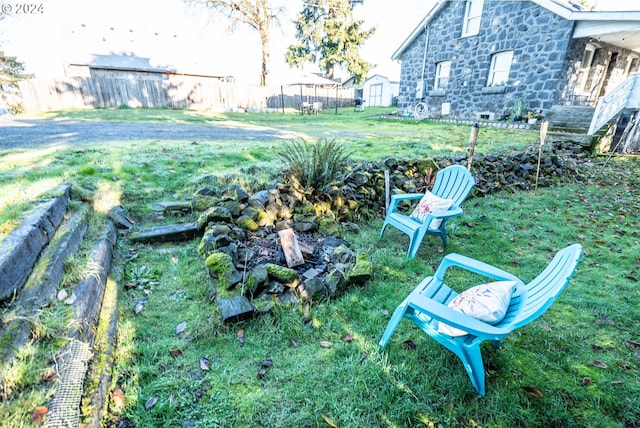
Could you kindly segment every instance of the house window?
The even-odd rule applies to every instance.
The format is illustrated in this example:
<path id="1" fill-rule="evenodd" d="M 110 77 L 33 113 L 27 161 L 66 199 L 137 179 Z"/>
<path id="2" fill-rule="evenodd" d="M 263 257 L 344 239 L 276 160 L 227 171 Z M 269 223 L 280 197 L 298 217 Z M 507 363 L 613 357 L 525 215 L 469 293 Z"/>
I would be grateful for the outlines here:
<path id="1" fill-rule="evenodd" d="M 596 48 L 595 46 L 591 44 L 587 44 L 584 52 L 580 67 L 582 69 L 586 69 L 590 68 L 593 60 L 594 55 Z"/>
<path id="2" fill-rule="evenodd" d="M 484 0 L 466 0 L 466 5 L 463 23 L 463 27 L 461 36 L 464 37 L 476 35 L 479 33 L 481 16 L 482 14 Z"/>
<path id="3" fill-rule="evenodd" d="M 434 90 L 446 90 L 448 86 L 450 73 L 451 61 L 443 61 L 436 64 L 436 71 L 434 85 Z"/>
<path id="4" fill-rule="evenodd" d="M 504 51 L 493 54 L 492 56 L 487 85 L 488 87 L 505 85 L 509 77 L 510 70 L 513 57 L 513 51 Z"/>

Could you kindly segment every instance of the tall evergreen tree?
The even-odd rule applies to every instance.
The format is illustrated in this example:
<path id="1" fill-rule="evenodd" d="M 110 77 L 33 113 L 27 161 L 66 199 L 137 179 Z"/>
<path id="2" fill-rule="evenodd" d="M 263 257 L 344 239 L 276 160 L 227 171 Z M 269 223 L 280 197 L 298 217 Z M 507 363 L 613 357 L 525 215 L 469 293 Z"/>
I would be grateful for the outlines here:
<path id="1" fill-rule="evenodd" d="M 359 50 L 368 38 L 375 32 L 375 28 L 363 29 L 363 21 L 354 19 L 352 12 L 354 5 L 363 2 L 358 0 L 306 0 L 295 24 L 296 28 L 296 38 L 299 43 L 290 45 L 285 56 L 286 61 L 290 66 L 302 68 L 305 63 L 317 63 L 328 78 L 333 78 L 336 66 L 342 65 L 353 75 L 358 82 L 364 81 L 372 65 L 360 57 Z"/>

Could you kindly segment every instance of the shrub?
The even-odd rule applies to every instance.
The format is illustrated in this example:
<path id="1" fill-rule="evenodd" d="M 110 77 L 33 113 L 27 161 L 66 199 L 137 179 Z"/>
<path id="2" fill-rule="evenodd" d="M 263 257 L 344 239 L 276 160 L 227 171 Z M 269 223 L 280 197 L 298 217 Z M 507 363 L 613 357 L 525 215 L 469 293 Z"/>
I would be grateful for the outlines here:
<path id="1" fill-rule="evenodd" d="M 301 140 L 297 141 L 289 141 L 284 144 L 284 148 L 276 154 L 285 164 L 286 171 L 306 189 L 321 191 L 330 184 L 339 180 L 352 152 L 334 140 L 320 139 L 314 144 L 309 144 Z"/>

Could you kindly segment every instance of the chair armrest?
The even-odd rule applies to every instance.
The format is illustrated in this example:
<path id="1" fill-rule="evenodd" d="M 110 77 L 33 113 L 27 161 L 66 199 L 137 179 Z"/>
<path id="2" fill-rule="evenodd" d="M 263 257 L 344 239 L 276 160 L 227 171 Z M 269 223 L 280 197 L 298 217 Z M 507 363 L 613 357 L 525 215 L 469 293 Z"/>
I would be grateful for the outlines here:
<path id="1" fill-rule="evenodd" d="M 493 340 L 500 340 L 505 337 L 510 333 L 511 329 L 498 327 L 479 320 L 449 307 L 437 301 L 433 300 L 421 295 L 414 295 L 409 305 L 415 309 L 426 314 L 435 319 L 448 325 L 468 332 L 473 335 L 484 339 Z"/>
<path id="2" fill-rule="evenodd" d="M 405 194 L 396 194 L 391 196 L 391 200 L 389 206 L 388 212 L 392 212 L 396 211 L 398 204 L 403 201 L 408 201 L 421 199 L 424 195 L 424 193 L 409 193 Z"/>
<path id="3" fill-rule="evenodd" d="M 454 253 L 452 253 L 445 256 L 434 275 L 439 280 L 443 282 L 446 269 L 453 266 L 457 267 L 497 280 L 512 280 L 516 281 L 518 286 L 524 283 L 514 275 L 510 273 L 481 261 L 473 259 L 469 257 Z"/>
<path id="4" fill-rule="evenodd" d="M 463 214 L 463 210 L 459 207 L 455 207 L 445 211 L 441 211 L 429 213 L 424 219 L 423 223 L 427 225 L 434 219 L 446 219 L 458 216 Z"/>

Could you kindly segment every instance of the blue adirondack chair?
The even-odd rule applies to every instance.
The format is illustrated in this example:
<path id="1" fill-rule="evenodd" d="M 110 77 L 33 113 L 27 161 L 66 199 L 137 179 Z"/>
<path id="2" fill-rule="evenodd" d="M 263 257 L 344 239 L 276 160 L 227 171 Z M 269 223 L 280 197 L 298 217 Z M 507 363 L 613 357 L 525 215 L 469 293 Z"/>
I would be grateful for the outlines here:
<path id="1" fill-rule="evenodd" d="M 429 213 L 423 221 L 413 218 L 409 215 L 398 212 L 398 204 L 403 201 L 416 201 L 421 199 L 425 194 L 415 193 L 393 195 L 379 236 L 381 238 L 387 225 L 393 226 L 410 237 L 410 242 L 408 252 L 408 258 L 414 258 L 424 237 L 428 235 L 440 236 L 446 248 L 447 236 L 445 227 L 448 219 L 462 215 L 463 211 L 460 206 L 468 196 L 475 185 L 475 180 L 472 174 L 465 168 L 459 165 L 453 165 L 440 170 L 437 174 L 432 193 L 440 198 L 453 200 L 451 207 L 446 211 Z M 441 219 L 442 221 L 438 228 L 431 227 L 433 219 Z"/>
<path id="2" fill-rule="evenodd" d="M 490 340 L 499 348 L 500 341 L 514 330 L 527 324 L 541 316 L 556 299 L 566 286 L 576 270 L 582 251 L 581 245 L 574 244 L 559 251 L 545 269 L 534 279 L 526 285 L 519 279 L 510 273 L 482 262 L 454 253 L 450 254 L 445 257 L 433 276 L 423 280 L 395 310 L 379 343 L 384 349 L 403 317 L 408 318 L 432 338 L 456 354 L 464 365 L 473 385 L 481 395 L 485 395 L 485 375 L 480 346 L 483 341 Z M 516 281 L 516 288 L 513 294 L 504 319 L 498 323 L 491 325 L 446 306 L 458 294 L 444 283 L 445 271 L 452 266 L 464 269 L 498 281 Z M 438 332 L 438 322 L 464 330 L 468 335 L 454 337 Z"/>

